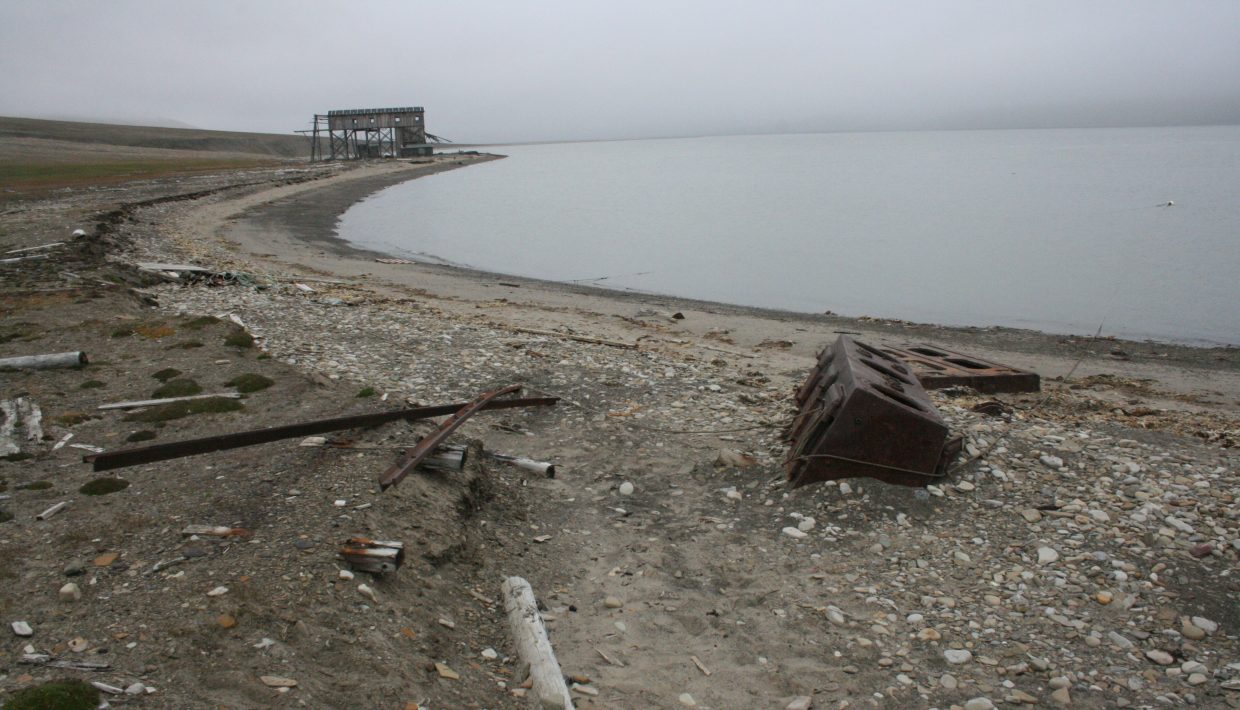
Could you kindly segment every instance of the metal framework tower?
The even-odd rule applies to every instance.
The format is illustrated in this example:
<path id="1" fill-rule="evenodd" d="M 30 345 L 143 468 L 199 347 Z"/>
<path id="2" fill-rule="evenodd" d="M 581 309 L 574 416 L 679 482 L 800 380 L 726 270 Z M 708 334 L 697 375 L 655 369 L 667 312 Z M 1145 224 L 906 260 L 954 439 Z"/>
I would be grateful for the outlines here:
<path id="1" fill-rule="evenodd" d="M 335 160 L 392 158 L 431 155 L 432 151 L 425 128 L 423 107 L 396 108 L 332 110 L 325 115 L 315 114 L 311 132 L 311 160 Z M 320 138 L 326 133 L 328 155 L 324 155 Z"/>

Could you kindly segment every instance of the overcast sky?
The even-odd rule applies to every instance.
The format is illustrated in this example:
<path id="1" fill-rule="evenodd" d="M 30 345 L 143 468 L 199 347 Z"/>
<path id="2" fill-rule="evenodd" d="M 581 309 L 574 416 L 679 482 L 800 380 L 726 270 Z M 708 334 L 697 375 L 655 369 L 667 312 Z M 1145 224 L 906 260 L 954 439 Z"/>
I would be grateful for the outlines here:
<path id="1" fill-rule="evenodd" d="M 0 115 L 179 121 L 201 128 L 279 132 L 308 127 L 312 113 L 333 109 L 425 105 L 430 132 L 460 141 L 494 142 L 832 130 L 1240 123 L 1240 0 L 1189 0 L 904 2 L 710 1 L 474 0 L 330 2 L 307 0 L 0 0 Z"/>

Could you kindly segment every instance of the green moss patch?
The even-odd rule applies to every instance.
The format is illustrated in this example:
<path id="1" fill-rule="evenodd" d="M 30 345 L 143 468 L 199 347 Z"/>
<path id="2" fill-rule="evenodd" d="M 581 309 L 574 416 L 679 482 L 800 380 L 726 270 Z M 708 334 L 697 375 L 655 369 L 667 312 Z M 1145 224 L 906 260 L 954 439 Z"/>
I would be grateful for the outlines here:
<path id="1" fill-rule="evenodd" d="M 53 417 L 54 422 L 63 426 L 73 426 L 81 423 L 87 421 L 92 418 L 92 415 L 86 412 L 78 411 L 69 411 Z"/>
<path id="2" fill-rule="evenodd" d="M 100 691 L 87 683 L 76 680 L 60 680 L 46 683 L 17 691 L 11 694 L 3 705 L 4 710 L 94 710 L 100 703 Z"/>
<path id="3" fill-rule="evenodd" d="M 41 336 L 38 324 L 24 322 L 20 322 L 11 326 L 0 328 L 0 344 L 6 343 L 17 340 L 29 341 L 38 340 Z"/>
<path id="4" fill-rule="evenodd" d="M 228 335 L 224 340 L 224 344 L 228 346 L 240 348 L 252 348 L 254 344 L 254 338 L 250 333 L 243 331 L 236 331 Z"/>
<path id="5" fill-rule="evenodd" d="M 156 389 L 152 394 L 152 398 L 166 398 L 188 396 L 199 394 L 202 392 L 202 388 L 196 381 L 186 378 L 182 378 L 169 381 L 162 386 Z"/>
<path id="6" fill-rule="evenodd" d="M 166 382 L 182 374 L 182 372 L 174 368 L 166 368 L 152 374 L 152 377 L 162 382 Z"/>
<path id="7" fill-rule="evenodd" d="M 262 375 L 249 373 L 237 377 L 227 382 L 227 386 L 235 387 L 239 393 L 250 393 L 260 391 L 275 385 L 275 381 Z"/>
<path id="8" fill-rule="evenodd" d="M 15 490 L 29 490 L 33 491 L 46 490 L 50 489 L 54 487 L 52 482 L 44 480 L 15 485 Z"/>
<path id="9" fill-rule="evenodd" d="M 134 335 L 136 331 L 132 328 L 125 327 L 114 330 L 111 334 L 111 338 L 119 338 L 128 337 Z"/>
<path id="10" fill-rule="evenodd" d="M 105 495 L 123 490 L 129 486 L 130 482 L 124 479 L 108 477 L 94 479 L 81 486 L 78 491 L 85 495 L 98 496 Z"/>
<path id="11" fill-rule="evenodd" d="M 106 383 L 102 381 L 96 380 L 89 380 L 78 386 L 82 389 L 93 389 L 106 387 Z"/>
<path id="12" fill-rule="evenodd" d="M 127 415 L 124 421 L 153 422 L 162 422 L 199 414 L 220 413 L 242 410 L 244 406 L 238 400 L 222 397 L 212 397 L 203 399 L 171 403 Z"/>
<path id="13" fill-rule="evenodd" d="M 132 433 L 127 437 L 126 441 L 133 443 L 151 440 L 156 438 L 156 432 L 149 430 L 143 430 Z"/>
<path id="14" fill-rule="evenodd" d="M 198 348 L 204 346 L 204 343 L 197 341 L 184 341 L 172 345 L 166 346 L 165 350 L 182 349 L 186 350 Z"/>
<path id="15" fill-rule="evenodd" d="M 187 329 L 195 330 L 199 330 L 205 327 L 222 322 L 218 319 L 211 316 L 203 316 L 183 322 L 182 326 Z"/>
<path id="16" fill-rule="evenodd" d="M 14 519 L 14 516 L 6 511 L 0 509 L 0 523 L 8 522 Z"/>
<path id="17" fill-rule="evenodd" d="M 0 460 L 14 462 L 18 462 L 33 458 L 33 454 L 22 452 L 18 452 L 0 457 Z"/>
<path id="18" fill-rule="evenodd" d="M 365 387 L 359 391 L 356 395 L 357 398 L 363 398 L 375 396 L 377 394 L 376 390 L 372 387 Z"/>
<path id="19" fill-rule="evenodd" d="M 136 328 L 135 332 L 149 339 L 160 339 L 175 334 L 175 329 L 169 326 L 163 325 L 148 324 Z"/>

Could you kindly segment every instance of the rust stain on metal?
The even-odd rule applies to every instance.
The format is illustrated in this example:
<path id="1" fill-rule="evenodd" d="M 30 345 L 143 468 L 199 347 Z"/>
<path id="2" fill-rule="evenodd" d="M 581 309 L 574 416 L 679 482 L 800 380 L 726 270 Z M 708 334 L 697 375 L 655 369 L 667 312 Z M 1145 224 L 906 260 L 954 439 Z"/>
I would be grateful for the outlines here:
<path id="1" fill-rule="evenodd" d="M 1005 393 L 1036 392 L 1040 390 L 1040 378 L 1037 373 L 986 360 L 973 356 L 929 345 L 916 344 L 898 348 L 882 348 L 884 352 L 894 357 L 911 369 L 925 389 L 940 389 L 953 386 L 967 386 L 986 394 Z"/>
<path id="2" fill-rule="evenodd" d="M 818 363 L 796 395 L 800 410 L 787 433 L 792 448 L 785 464 L 789 480 L 793 487 L 831 480 L 863 476 L 898 485 L 924 486 L 943 475 L 961 449 L 961 439 L 950 434 L 948 427 L 909 368 L 885 352 L 841 335 L 834 344 L 823 350 Z"/>
<path id="3" fill-rule="evenodd" d="M 395 541 L 381 541 L 358 537 L 347 539 L 339 553 L 351 567 L 357 570 L 371 573 L 394 572 L 403 564 L 404 556 L 403 543 Z"/>
<path id="4" fill-rule="evenodd" d="M 94 472 L 184 457 L 193 455 L 354 428 L 371 427 L 398 420 L 414 421 L 455 413 L 470 403 L 458 403 L 446 405 L 421 407 L 313 421 L 295 424 L 251 430 L 217 436 L 133 448 L 88 455 L 83 457 L 84 462 L 93 464 Z M 491 410 L 554 405 L 559 398 L 544 397 L 493 401 L 486 402 L 480 409 Z"/>
<path id="5" fill-rule="evenodd" d="M 412 448 L 380 477 L 380 488 L 384 490 L 399 483 L 424 459 L 467 419 L 501 396 L 521 391 L 521 385 L 511 385 L 500 389 L 485 393 L 473 401 L 463 406 L 440 425 L 437 430 L 423 439 Z"/>

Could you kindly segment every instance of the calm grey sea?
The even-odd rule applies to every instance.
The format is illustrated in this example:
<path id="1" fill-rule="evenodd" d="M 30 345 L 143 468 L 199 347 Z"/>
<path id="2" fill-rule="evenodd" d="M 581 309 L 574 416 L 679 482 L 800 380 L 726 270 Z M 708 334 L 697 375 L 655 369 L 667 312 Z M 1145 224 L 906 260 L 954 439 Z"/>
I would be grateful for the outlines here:
<path id="1" fill-rule="evenodd" d="M 340 220 L 339 235 L 357 244 L 398 255 L 523 276 L 795 311 L 875 316 L 954 325 L 1001 325 L 1068 333 L 1113 335 L 1183 342 L 1240 344 L 1240 126 L 1215 127 L 863 133 L 721 137 L 515 146 L 501 150 L 511 157 L 394 186 L 355 205 Z"/>

